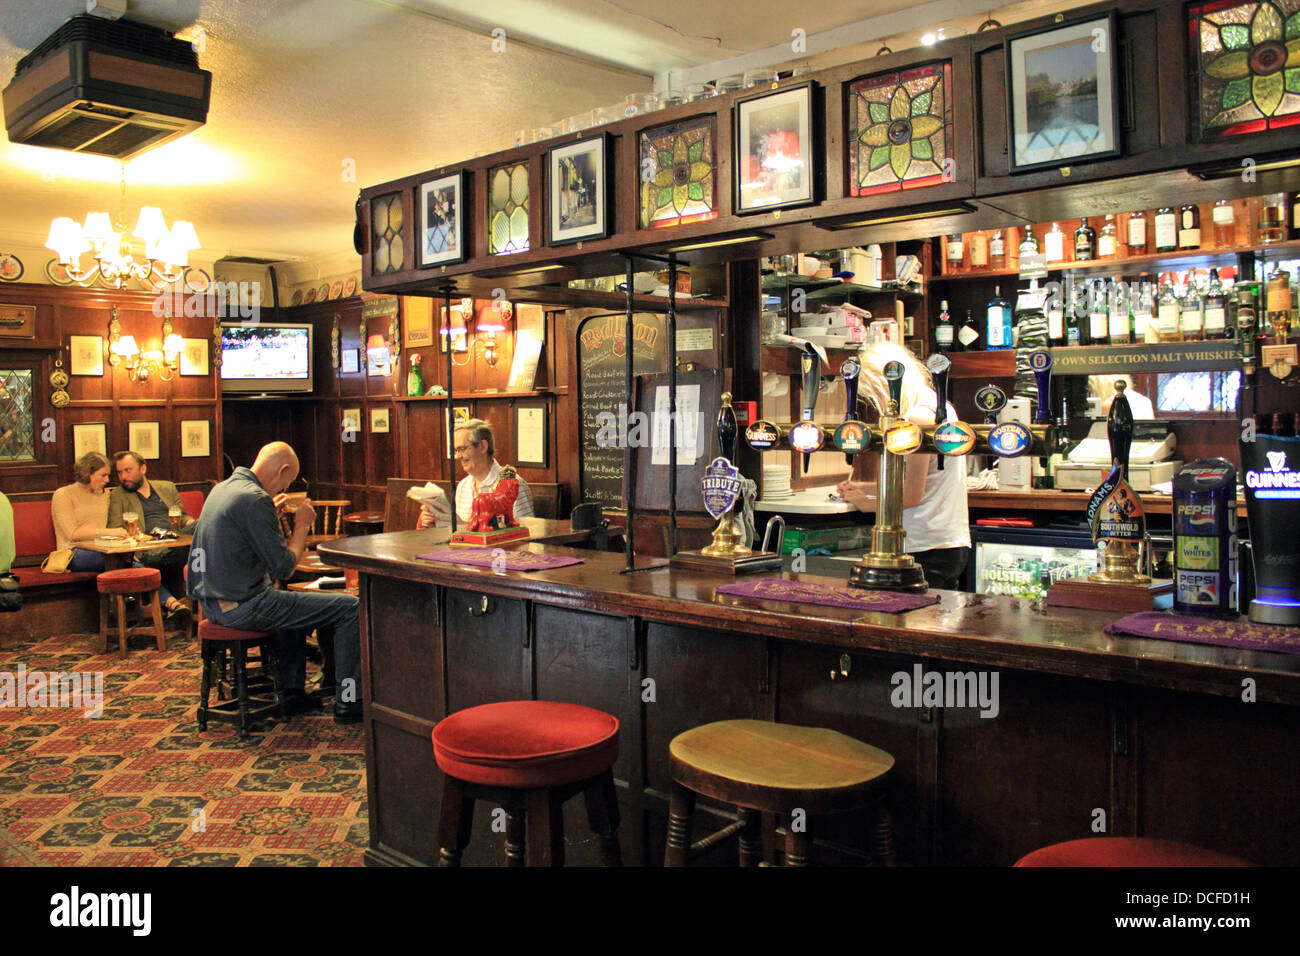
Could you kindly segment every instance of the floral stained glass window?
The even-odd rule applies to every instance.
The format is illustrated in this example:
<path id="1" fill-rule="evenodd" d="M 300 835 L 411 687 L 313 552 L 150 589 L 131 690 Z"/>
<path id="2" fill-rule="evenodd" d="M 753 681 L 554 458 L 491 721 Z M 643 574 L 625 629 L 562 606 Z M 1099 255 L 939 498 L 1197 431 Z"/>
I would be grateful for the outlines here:
<path id="1" fill-rule="evenodd" d="M 935 185 L 944 181 L 945 163 L 949 157 L 952 141 L 952 121 L 950 100 L 951 64 L 939 63 L 899 72 L 866 77 L 849 85 L 848 128 L 850 195 L 859 196 Z"/>
<path id="2" fill-rule="evenodd" d="M 716 165 L 714 145 L 714 117 L 704 117 L 640 132 L 639 167 L 641 181 L 640 200 L 640 228 L 659 228 L 717 219 L 718 213 L 715 202 L 716 188 Z"/>
<path id="3" fill-rule="evenodd" d="M 403 218 L 402 196 L 399 192 L 375 198 L 371 202 L 372 259 L 372 274 L 383 274 L 401 271 L 404 263 L 404 243 L 402 238 Z"/>
<path id="4" fill-rule="evenodd" d="M 35 461 L 35 424 L 33 394 L 33 374 L 31 369 L 10 369 L 0 369 L 0 461 Z"/>
<path id="5" fill-rule="evenodd" d="M 1189 11 L 1189 30 L 1192 49 L 1195 53 L 1195 93 L 1202 134 L 1215 137 L 1259 132 L 1300 123 L 1300 0 L 1267 0 L 1244 3 L 1231 0 L 1192 7 Z"/>
<path id="6" fill-rule="evenodd" d="M 488 250 L 491 255 L 513 254 L 529 250 L 529 195 L 528 162 L 520 162 L 496 167 L 489 171 L 488 184 Z"/>

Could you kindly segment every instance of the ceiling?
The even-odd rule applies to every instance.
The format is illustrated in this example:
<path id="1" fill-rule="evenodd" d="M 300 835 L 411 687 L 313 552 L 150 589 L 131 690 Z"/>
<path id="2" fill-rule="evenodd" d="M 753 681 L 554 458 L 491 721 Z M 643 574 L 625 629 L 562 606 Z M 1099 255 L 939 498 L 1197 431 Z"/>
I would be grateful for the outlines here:
<path id="1" fill-rule="evenodd" d="M 748 0 L 744 4 L 665 0 L 650 4 L 625 0 L 478 0 L 472 3 L 400 0 L 132 0 L 128 18 L 202 40 L 199 64 L 214 75 L 208 124 L 188 136 L 133 159 L 126 165 L 128 226 L 140 205 L 160 205 L 166 217 L 193 220 L 203 246 L 193 259 L 210 261 L 229 255 L 284 261 L 334 255 L 350 248 L 354 201 L 360 187 L 512 146 L 516 132 L 610 103 L 669 80 L 694 79 L 800 59 L 791 49 L 792 30 L 806 31 L 807 57 L 816 67 L 869 55 L 850 46 L 912 29 L 894 49 L 917 44 L 921 29 L 944 21 L 953 37 L 984 18 L 983 7 L 961 0 L 914 4 L 904 0 L 825 0 L 798 10 L 784 0 Z M 121 165 L 110 159 L 12 144 L 0 141 L 0 248 L 41 249 L 53 216 L 117 209 Z M 0 10 L 0 85 L 7 85 L 18 60 L 71 16 L 85 12 L 85 0 L 6 0 Z M 996 12 L 1005 22 L 1076 4 L 1059 0 L 1030 0 Z M 504 50 L 494 50 L 494 31 L 504 30 Z"/>

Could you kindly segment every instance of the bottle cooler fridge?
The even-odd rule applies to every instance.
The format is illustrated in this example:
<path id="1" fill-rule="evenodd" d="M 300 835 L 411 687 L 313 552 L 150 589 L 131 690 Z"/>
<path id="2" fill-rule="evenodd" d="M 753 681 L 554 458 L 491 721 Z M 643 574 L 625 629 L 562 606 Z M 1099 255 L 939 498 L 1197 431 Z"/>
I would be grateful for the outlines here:
<path id="1" fill-rule="evenodd" d="M 1055 581 L 1083 576 L 1099 570 L 1100 552 L 1086 527 L 1054 528 L 1014 528 L 971 525 L 972 553 L 967 569 L 963 590 L 983 594 L 998 594 L 1036 599 L 1045 598 L 1047 590 Z"/>

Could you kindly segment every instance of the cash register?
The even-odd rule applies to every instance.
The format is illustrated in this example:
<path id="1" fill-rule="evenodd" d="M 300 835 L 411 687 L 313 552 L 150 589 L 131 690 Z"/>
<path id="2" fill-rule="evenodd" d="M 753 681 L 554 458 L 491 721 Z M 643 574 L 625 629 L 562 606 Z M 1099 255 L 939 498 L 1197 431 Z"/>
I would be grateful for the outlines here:
<path id="1" fill-rule="evenodd" d="M 1169 422 L 1146 420 L 1135 422 L 1129 461 L 1129 485 L 1139 493 L 1150 493 L 1155 485 L 1170 482 L 1183 461 L 1174 458 L 1176 439 Z M 1081 491 L 1097 487 L 1102 479 L 1102 472 L 1109 469 L 1111 462 L 1106 420 L 1093 422 L 1087 437 L 1070 450 L 1062 464 L 1055 468 L 1055 486 L 1058 490 Z"/>

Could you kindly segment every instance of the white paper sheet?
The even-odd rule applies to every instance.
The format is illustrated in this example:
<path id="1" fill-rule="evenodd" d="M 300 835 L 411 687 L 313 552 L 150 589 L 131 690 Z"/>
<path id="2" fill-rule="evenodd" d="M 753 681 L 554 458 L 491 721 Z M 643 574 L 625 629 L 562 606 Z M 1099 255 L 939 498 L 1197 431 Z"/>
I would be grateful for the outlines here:
<path id="1" fill-rule="evenodd" d="M 678 387 L 676 405 L 677 466 L 692 465 L 697 462 L 702 452 L 699 446 L 702 432 L 699 426 L 700 385 L 687 385 Z M 670 464 L 669 447 L 669 387 L 660 385 L 656 390 L 652 432 L 653 436 L 652 465 L 666 465 Z"/>

